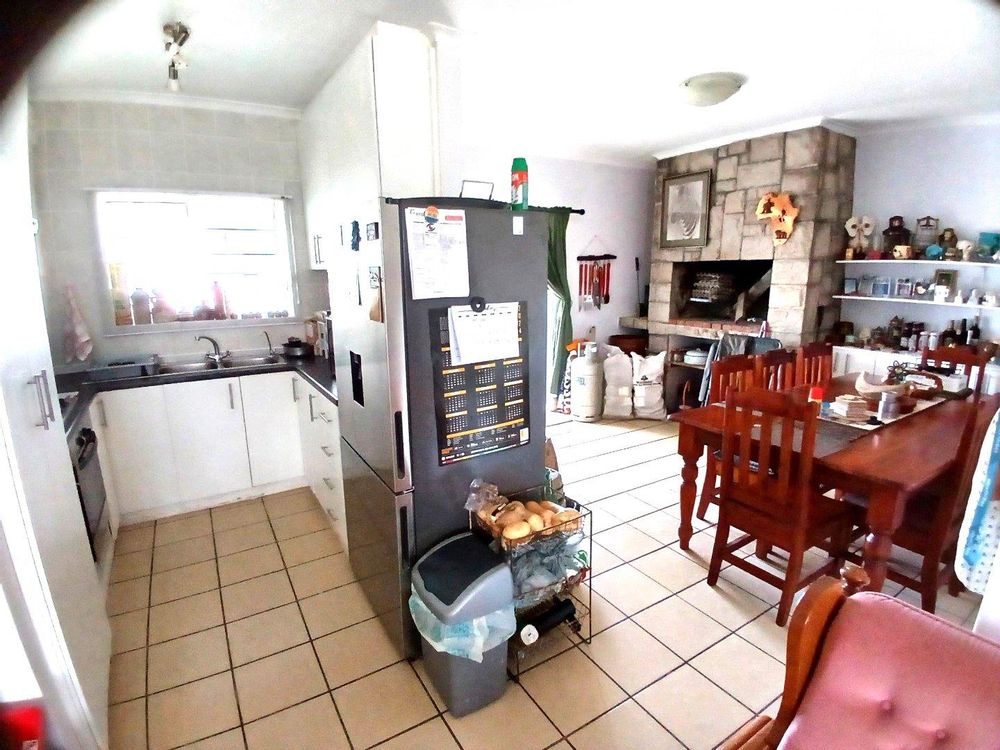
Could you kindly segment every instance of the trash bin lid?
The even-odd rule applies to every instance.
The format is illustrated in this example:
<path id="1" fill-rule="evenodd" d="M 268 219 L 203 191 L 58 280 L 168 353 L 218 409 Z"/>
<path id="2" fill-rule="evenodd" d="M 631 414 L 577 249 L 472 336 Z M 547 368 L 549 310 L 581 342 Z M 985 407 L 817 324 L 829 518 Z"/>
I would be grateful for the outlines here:
<path id="1" fill-rule="evenodd" d="M 415 589 L 434 614 L 446 622 L 483 616 L 513 601 L 513 581 L 504 556 L 492 550 L 488 542 L 467 532 L 442 542 L 428 551 L 417 563 L 414 569 L 413 580 Z"/>

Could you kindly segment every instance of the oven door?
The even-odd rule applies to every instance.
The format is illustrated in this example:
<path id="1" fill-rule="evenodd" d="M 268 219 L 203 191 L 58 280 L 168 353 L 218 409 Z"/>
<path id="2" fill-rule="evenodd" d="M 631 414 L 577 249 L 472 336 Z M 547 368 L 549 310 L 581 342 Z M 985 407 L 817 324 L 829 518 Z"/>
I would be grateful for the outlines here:
<path id="1" fill-rule="evenodd" d="M 88 539 L 94 560 L 97 561 L 97 551 L 96 540 L 106 505 L 106 494 L 98 454 L 98 443 L 97 434 L 88 423 L 74 431 L 69 442 L 69 447 Z"/>

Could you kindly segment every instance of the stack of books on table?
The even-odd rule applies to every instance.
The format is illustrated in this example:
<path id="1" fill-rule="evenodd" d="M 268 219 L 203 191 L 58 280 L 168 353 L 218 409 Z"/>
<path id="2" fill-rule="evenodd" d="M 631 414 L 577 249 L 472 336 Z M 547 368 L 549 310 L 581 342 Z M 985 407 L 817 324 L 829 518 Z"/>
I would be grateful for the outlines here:
<path id="1" fill-rule="evenodd" d="M 842 395 L 837 397 L 835 401 L 831 403 L 830 410 L 833 415 L 852 421 L 864 421 L 868 419 L 867 405 L 864 399 L 858 396 L 852 395 Z"/>

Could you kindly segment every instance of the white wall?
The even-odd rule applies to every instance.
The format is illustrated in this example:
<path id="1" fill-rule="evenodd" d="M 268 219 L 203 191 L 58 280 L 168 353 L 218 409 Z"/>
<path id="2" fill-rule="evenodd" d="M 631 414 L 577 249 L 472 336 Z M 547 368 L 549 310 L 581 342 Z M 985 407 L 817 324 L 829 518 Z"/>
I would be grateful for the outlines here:
<path id="1" fill-rule="evenodd" d="M 1000 116 L 963 124 L 910 126 L 863 132 L 857 138 L 854 203 L 855 213 L 874 216 L 878 222 L 876 233 L 879 241 L 890 216 L 898 214 L 904 216 L 907 227 L 913 230 L 917 218 L 927 215 L 939 217 L 941 228 L 954 227 L 960 239 L 977 240 L 980 231 L 1000 231 Z M 892 315 L 899 314 L 911 320 L 921 320 L 939 331 L 950 318 L 972 317 L 976 311 L 909 305 L 890 305 L 879 303 L 845 302 L 840 317 L 865 326 L 884 325 Z M 1000 269 L 983 272 L 963 268 L 958 285 L 967 292 L 973 286 L 1000 294 Z M 983 314 L 984 336 L 1000 340 L 1000 313 L 1000 309 Z M 911 276 L 918 270 L 912 266 L 908 269 L 890 268 L 894 276 Z M 844 266 L 848 275 L 858 275 L 860 267 Z"/>
<path id="2" fill-rule="evenodd" d="M 267 346 L 260 328 L 223 325 L 207 328 L 198 323 L 177 331 L 121 335 L 110 322 L 105 271 L 100 262 L 91 193 L 94 188 L 144 188 L 262 193 L 288 195 L 300 301 L 297 313 L 303 316 L 328 307 L 326 272 L 309 270 L 309 245 L 305 231 L 297 147 L 297 119 L 181 107 L 99 102 L 35 102 L 32 106 L 32 180 L 36 215 L 40 225 L 38 243 L 49 338 L 55 364 L 63 362 L 63 332 L 68 313 L 63 290 L 68 282 L 74 283 L 95 348 L 92 359 L 144 353 L 179 354 L 203 351 L 203 342 L 194 341 L 196 333 L 217 336 L 223 347 L 236 351 Z M 302 335 L 302 323 L 267 325 L 276 343 L 291 335 Z"/>

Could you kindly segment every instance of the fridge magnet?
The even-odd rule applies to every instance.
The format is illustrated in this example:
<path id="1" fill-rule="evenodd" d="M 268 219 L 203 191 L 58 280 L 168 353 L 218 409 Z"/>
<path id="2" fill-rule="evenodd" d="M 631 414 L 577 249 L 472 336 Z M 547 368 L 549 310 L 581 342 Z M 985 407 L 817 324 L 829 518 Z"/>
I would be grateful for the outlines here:
<path id="1" fill-rule="evenodd" d="M 379 226 L 378 222 L 373 222 L 366 224 L 366 239 L 369 241 L 374 241 L 379 239 Z"/>
<path id="2" fill-rule="evenodd" d="M 708 243 L 708 222 L 711 169 L 703 172 L 689 174 L 664 179 L 662 185 L 662 215 L 660 231 L 660 248 L 703 246 Z"/>
<path id="3" fill-rule="evenodd" d="M 799 208 L 793 206 L 791 198 L 788 193 L 766 193 L 759 201 L 755 213 L 758 220 L 768 219 L 773 235 L 772 242 L 775 247 L 782 245 L 789 239 L 794 227 L 795 220 L 799 213 Z"/>

